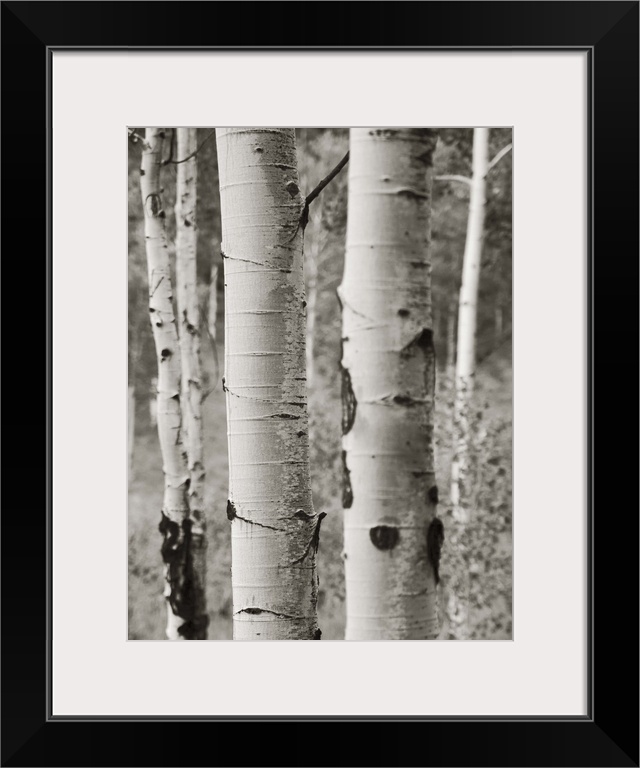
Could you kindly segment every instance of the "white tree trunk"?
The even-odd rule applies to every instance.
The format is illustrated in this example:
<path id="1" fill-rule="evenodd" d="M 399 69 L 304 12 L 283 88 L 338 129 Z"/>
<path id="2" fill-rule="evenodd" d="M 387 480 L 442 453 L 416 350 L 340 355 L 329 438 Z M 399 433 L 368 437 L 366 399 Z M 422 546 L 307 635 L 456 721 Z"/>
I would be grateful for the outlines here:
<path id="1" fill-rule="evenodd" d="M 460 550 L 463 570 L 458 576 L 457 584 L 450 591 L 447 606 L 450 634 L 457 640 L 469 639 L 470 625 L 469 544 L 465 530 L 470 520 L 468 476 L 470 433 L 476 362 L 476 339 L 477 309 L 484 227 L 486 196 L 486 177 L 488 170 L 488 150 L 489 128 L 475 128 L 473 139 L 473 166 L 470 193 L 469 213 L 459 303 L 454 412 L 454 453 L 451 470 L 451 492 L 452 514 L 457 529 L 451 533 Z"/>
<path id="2" fill-rule="evenodd" d="M 308 423 L 305 378 L 305 304 L 302 249 L 304 235 L 299 222 L 304 203 L 299 190 L 294 128 L 220 129 L 216 131 L 220 183 L 225 294 L 225 385 L 227 406 L 230 489 L 227 514 L 232 523 L 232 583 L 235 640 L 320 639 L 316 607 L 318 587 L 316 560 L 321 515 L 314 512 L 311 496 L 308 455 Z"/>
<path id="3" fill-rule="evenodd" d="M 149 282 L 149 309 L 158 363 L 157 406 L 157 423 L 164 470 L 164 497 L 160 529 L 163 536 L 162 554 L 165 565 L 165 593 L 168 604 L 167 638 L 172 639 L 202 639 L 206 629 L 206 614 L 204 610 L 204 585 L 199 581 L 194 562 L 205 542 L 190 514 L 187 494 L 190 481 L 187 459 L 182 433 L 180 352 L 173 303 L 171 271 L 165 229 L 165 215 L 161 197 L 160 174 L 164 130 L 147 127 L 141 167 L 141 188 L 144 211 L 145 235 Z"/>
<path id="4" fill-rule="evenodd" d="M 436 587 L 442 528 L 435 514 L 438 496 L 435 476 L 433 435 L 436 362 L 433 341 L 429 247 L 432 157 L 438 136 L 432 129 L 352 129 L 350 134 L 349 201 L 345 271 L 339 292 L 343 314 L 343 410 L 344 514 L 347 621 L 346 640 L 435 639 L 438 634 Z"/>
<path id="5" fill-rule="evenodd" d="M 489 128 L 475 128 L 473 139 L 473 170 L 471 182 L 469 212 L 459 303 L 454 417 L 455 439 L 455 453 L 452 465 L 452 478 L 451 497 L 454 517 L 464 523 L 468 521 L 469 511 L 464 501 L 465 483 L 468 462 L 470 418 L 470 407 L 473 395 L 475 372 L 477 308 L 484 226 L 486 195 L 486 176 L 488 168 L 488 150 Z"/>
<path id="6" fill-rule="evenodd" d="M 199 584 L 206 585 L 206 518 L 204 500 L 205 474 L 203 451 L 201 349 L 201 327 L 199 301 L 197 286 L 197 226 L 196 219 L 197 197 L 197 156 L 177 164 L 175 216 L 176 220 L 176 274 L 180 348 L 182 373 L 181 378 L 181 400 L 185 442 L 187 449 L 190 482 L 188 495 L 190 515 L 193 522 L 191 533 L 201 545 L 193 551 L 193 568 Z M 197 128 L 176 128 L 176 150 L 178 159 L 187 158 L 197 150 Z M 206 611 L 203 592 L 201 610 Z"/>

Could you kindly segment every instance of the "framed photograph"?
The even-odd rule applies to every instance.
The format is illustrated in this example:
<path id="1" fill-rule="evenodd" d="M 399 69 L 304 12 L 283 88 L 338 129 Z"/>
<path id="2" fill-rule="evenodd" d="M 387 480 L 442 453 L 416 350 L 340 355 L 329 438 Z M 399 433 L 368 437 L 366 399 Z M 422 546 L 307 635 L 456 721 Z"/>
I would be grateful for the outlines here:
<path id="1" fill-rule="evenodd" d="M 5 413 L 17 415 L 4 491 L 21 490 L 3 512 L 3 765 L 439 765 L 638 766 L 637 450 L 620 438 L 638 406 L 638 2 L 211 3 L 2 2 L 5 285 L 31 289 L 7 354 L 21 366 L 46 349 L 41 370 L 18 377 L 20 397 Z M 271 749 L 274 730 L 221 757 L 228 724 L 296 724 L 295 750 Z M 342 722 L 369 723 L 383 732 L 357 743 L 357 757 L 299 726 Z M 479 309 L 469 328 L 471 369 L 460 367 L 467 320 L 457 309 L 479 303 L 468 259 L 475 230 L 483 243 Z M 487 407 L 463 409 L 464 381 L 474 381 Z M 185 372 L 196 336 L 202 350 L 202 367 Z M 47 468 L 43 491 L 33 496 L 33 468 Z M 203 461 L 196 440 L 199 418 L 205 426 Z M 265 210 L 285 217 L 275 228 L 265 225 Z M 208 474 L 198 515 L 200 468 Z M 39 318 L 25 336 L 22 319 Z M 7 232 L 23 234 L 9 250 Z M 191 384 L 203 410 L 192 409 Z"/>

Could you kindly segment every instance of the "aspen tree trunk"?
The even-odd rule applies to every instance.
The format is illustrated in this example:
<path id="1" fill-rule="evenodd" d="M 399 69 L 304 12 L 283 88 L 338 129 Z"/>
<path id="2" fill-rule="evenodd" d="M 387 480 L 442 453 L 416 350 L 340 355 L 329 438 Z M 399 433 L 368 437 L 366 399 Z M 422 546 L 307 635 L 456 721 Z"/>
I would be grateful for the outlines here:
<path id="1" fill-rule="evenodd" d="M 456 526 L 454 537 L 459 545 L 464 566 L 457 587 L 451 590 L 446 604 L 451 636 L 458 640 L 469 639 L 470 623 L 469 543 L 466 536 L 466 530 L 470 517 L 467 481 L 469 457 L 470 427 L 476 363 L 476 338 L 477 308 L 484 226 L 486 195 L 486 177 L 488 170 L 488 128 L 475 128 L 473 139 L 473 160 L 468 223 L 465 246 L 459 303 L 454 412 L 454 454 L 451 470 L 451 491 L 452 513 Z"/>
<path id="2" fill-rule="evenodd" d="M 157 357 L 158 368 L 156 417 L 164 470 L 164 498 L 159 529 L 163 535 L 162 554 L 165 567 L 165 594 L 168 604 L 167 637 L 172 640 L 190 640 L 205 639 L 207 618 L 204 608 L 204 586 L 195 567 L 204 544 L 204 538 L 199 531 L 198 521 L 190 516 L 188 503 L 189 471 L 182 432 L 180 350 L 172 300 L 172 282 L 160 182 L 160 171 L 164 133 L 162 129 L 147 128 L 141 167 L 141 188 L 144 211 L 145 235 L 149 282 L 149 310 Z"/>
<path id="3" fill-rule="evenodd" d="M 227 514 L 232 524 L 232 574 L 234 640 L 320 640 L 316 609 L 318 586 L 316 556 L 322 514 L 315 514 L 311 496 L 308 455 L 308 423 L 305 378 L 305 301 L 303 275 L 303 231 L 299 221 L 304 203 L 299 189 L 294 128 L 248 129 L 237 128 L 216 130 L 222 217 L 222 245 L 225 280 L 225 384 L 228 420 L 229 488 Z"/>
<path id="4" fill-rule="evenodd" d="M 438 493 L 435 476 L 433 435 L 436 362 L 433 341 L 429 246 L 432 158 L 438 134 L 432 129 L 350 129 L 349 200 L 345 270 L 339 293 L 343 314 L 343 380 L 344 544 L 347 613 L 346 640 L 435 639 L 438 634 L 436 587 L 442 527 L 436 516 Z"/>
<path id="5" fill-rule="evenodd" d="M 451 498 L 454 516 L 462 522 L 467 522 L 469 513 L 463 502 L 464 488 L 468 462 L 469 428 L 469 411 L 473 395 L 475 372 L 477 307 L 483 237 L 486 196 L 486 176 L 488 169 L 488 128 L 475 128 L 473 140 L 473 170 L 471 182 L 468 224 L 463 261 L 462 280 L 459 301 L 455 390 L 454 425 L 456 432 L 456 452 L 452 466 L 452 479 Z"/>
<path id="6" fill-rule="evenodd" d="M 206 519 L 204 501 L 205 474 L 203 452 L 202 410 L 201 329 L 199 302 L 197 287 L 197 228 L 196 219 L 197 197 L 197 156 L 177 164 L 175 216 L 176 220 L 176 274 L 181 366 L 181 400 L 184 438 L 187 451 L 190 481 L 188 494 L 190 517 L 193 522 L 191 534 L 200 545 L 193 549 L 193 568 L 199 584 L 206 585 Z M 197 128 L 176 128 L 176 152 L 179 159 L 186 158 L 195 153 L 197 146 Z M 206 612 L 203 592 L 200 611 Z M 206 639 L 206 627 L 202 628 L 201 639 Z"/>

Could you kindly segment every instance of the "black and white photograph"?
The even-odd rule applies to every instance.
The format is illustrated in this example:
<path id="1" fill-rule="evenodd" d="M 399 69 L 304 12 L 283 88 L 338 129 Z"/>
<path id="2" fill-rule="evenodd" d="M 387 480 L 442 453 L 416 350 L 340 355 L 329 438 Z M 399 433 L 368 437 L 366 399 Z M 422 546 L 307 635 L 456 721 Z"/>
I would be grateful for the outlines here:
<path id="1" fill-rule="evenodd" d="M 322 128 L 132 127 L 128 129 L 128 632 L 129 640 L 512 640 L 512 131 L 510 127 L 326 127 Z"/>
<path id="2" fill-rule="evenodd" d="M 229 724 L 370 723 L 378 736 L 357 746 L 364 765 L 410 762 L 436 766 L 638 766 L 638 708 L 619 697 L 621 680 L 637 691 L 638 515 L 626 514 L 637 454 L 622 449 L 612 404 L 633 402 L 637 377 L 614 373 L 613 360 L 633 358 L 638 302 L 638 1 L 548 3 L 388 3 L 304 6 L 124 3 L 44 3 L 2 0 L 3 82 L 4 129 L 4 232 L 21 236 L 4 261 L 6 287 L 34 296 L 18 327 L 4 335 L 18 387 L 7 416 L 28 444 L 6 452 L 27 474 L 4 484 L 3 711 L 0 763 L 4 766 L 211 765 L 211 744 L 194 733 L 227 734 Z M 349 762 L 349 752 L 327 738 L 314 741 L 311 763 Z M 253 741 L 235 761 L 269 764 L 271 741 Z M 292 756 L 278 750 L 279 763 L 300 763 L 304 736 L 297 727 Z M 43 504 L 32 503 L 38 467 L 44 469 Z M 30 370 L 39 355 L 24 350 L 40 337 L 42 373 Z"/>

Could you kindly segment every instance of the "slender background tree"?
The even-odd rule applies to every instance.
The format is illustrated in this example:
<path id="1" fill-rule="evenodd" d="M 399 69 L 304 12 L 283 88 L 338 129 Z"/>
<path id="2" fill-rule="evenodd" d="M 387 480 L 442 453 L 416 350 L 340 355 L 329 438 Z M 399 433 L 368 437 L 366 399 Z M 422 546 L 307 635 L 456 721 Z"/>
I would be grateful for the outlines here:
<path id="1" fill-rule="evenodd" d="M 206 635 L 207 616 L 204 610 L 204 583 L 193 564 L 202 560 L 197 554 L 204 545 L 204 539 L 189 512 L 188 491 L 190 482 L 187 457 L 182 438 L 181 383 L 180 353 L 173 306 L 172 277 L 164 223 L 166 216 L 163 206 L 160 173 L 165 130 L 160 128 L 147 128 L 143 147 L 140 173 L 149 284 L 149 311 L 157 356 L 158 375 L 157 396 L 157 422 L 164 469 L 164 498 L 160 527 L 164 538 L 162 546 L 166 583 L 165 594 L 168 605 L 167 637 L 172 640 L 184 639 L 191 640 L 204 639 Z"/>
<path id="2" fill-rule="evenodd" d="M 193 523 L 191 534 L 200 544 L 193 549 L 193 567 L 200 584 L 206 584 L 206 569 L 207 551 L 205 501 L 205 473 L 203 452 L 201 346 L 201 322 L 198 289 L 197 260 L 197 179 L 198 161 L 196 156 L 197 148 L 197 128 L 175 128 L 175 146 L 177 162 L 175 217 L 176 223 L 176 274 L 181 370 L 181 403 L 183 415 L 183 431 L 187 451 L 190 482 L 188 491 L 190 516 Z M 206 628 L 202 629 L 202 639 L 206 639 Z M 202 597 L 204 611 L 204 593 Z"/>

